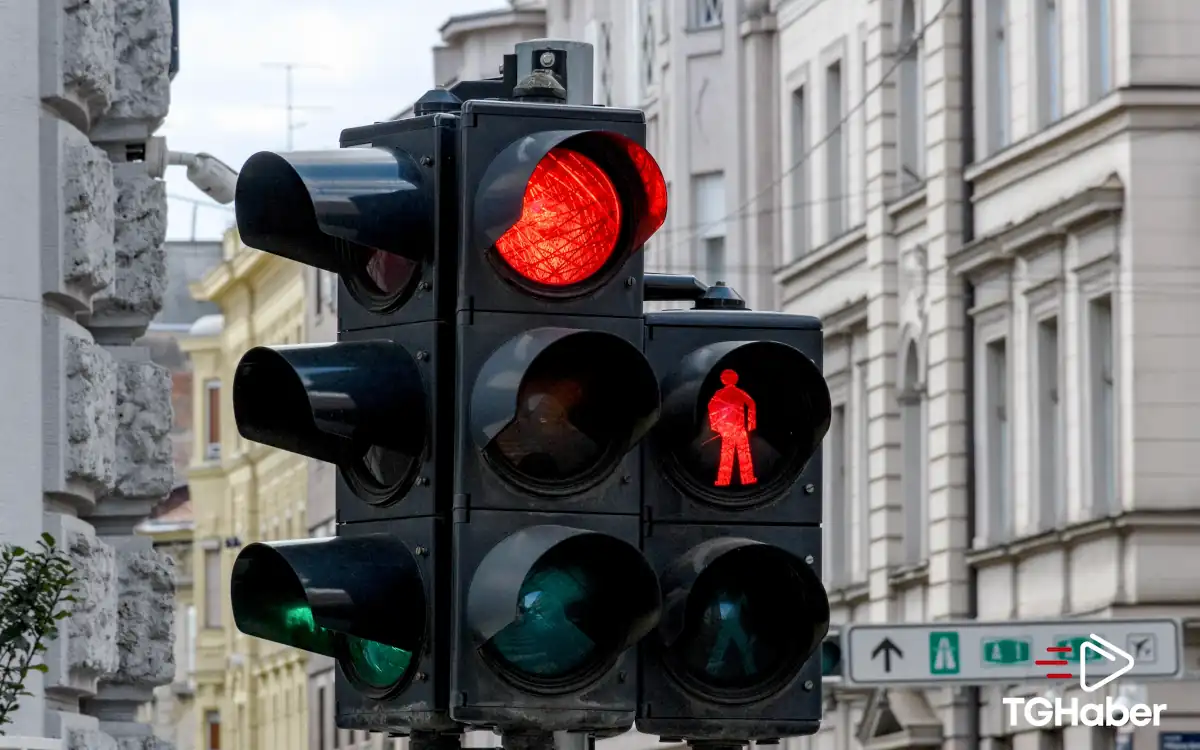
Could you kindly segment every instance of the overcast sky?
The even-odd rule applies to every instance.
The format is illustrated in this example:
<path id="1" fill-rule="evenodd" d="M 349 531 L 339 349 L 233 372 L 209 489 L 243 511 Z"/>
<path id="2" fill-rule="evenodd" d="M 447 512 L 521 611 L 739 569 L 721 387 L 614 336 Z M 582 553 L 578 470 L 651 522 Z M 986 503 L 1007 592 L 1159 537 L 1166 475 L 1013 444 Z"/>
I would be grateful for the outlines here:
<path id="1" fill-rule="evenodd" d="M 284 150 L 287 144 L 285 71 L 269 63 L 296 63 L 293 88 L 296 120 L 306 124 L 293 133 L 296 150 L 336 148 L 341 128 L 369 124 L 401 111 L 433 84 L 431 47 L 439 42 L 438 28 L 452 15 L 504 7 L 506 0 L 180 0 L 180 70 L 173 82 L 170 113 L 161 131 L 173 151 L 209 152 L 237 169 L 256 150 Z M 197 239 L 216 239 L 233 221 L 233 211 L 212 201 L 189 183 L 183 167 L 169 167 L 167 177 L 170 208 L 168 238 L 185 239 L 192 237 L 193 206 L 179 197 L 204 202 L 195 212 Z"/>

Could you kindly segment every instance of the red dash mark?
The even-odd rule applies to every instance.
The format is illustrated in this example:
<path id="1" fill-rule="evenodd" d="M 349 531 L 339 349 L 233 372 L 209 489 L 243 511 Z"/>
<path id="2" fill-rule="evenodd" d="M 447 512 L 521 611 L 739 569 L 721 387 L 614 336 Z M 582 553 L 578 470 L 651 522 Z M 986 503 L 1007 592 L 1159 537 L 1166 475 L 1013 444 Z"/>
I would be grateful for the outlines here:
<path id="1" fill-rule="evenodd" d="M 721 439 L 720 461 L 715 486 L 730 486 L 732 479 L 735 456 L 738 464 L 740 483 L 745 486 L 758 482 L 753 470 L 753 464 L 748 437 L 750 432 L 756 429 L 756 403 L 746 392 L 736 386 L 738 375 L 734 370 L 726 369 L 720 375 L 724 387 L 715 393 L 708 405 L 710 427 Z"/>
<path id="2" fill-rule="evenodd" d="M 1041 660 L 1036 660 L 1035 664 L 1041 666 L 1061 666 L 1068 665 L 1069 661 L 1065 659 L 1045 659 Z M 1048 673 L 1047 678 L 1052 680 L 1065 679 L 1074 679 L 1074 675 L 1067 673 Z M 1068 653 L 1072 651 L 1071 647 L 1054 646 L 1046 649 L 1048 653 Z"/>

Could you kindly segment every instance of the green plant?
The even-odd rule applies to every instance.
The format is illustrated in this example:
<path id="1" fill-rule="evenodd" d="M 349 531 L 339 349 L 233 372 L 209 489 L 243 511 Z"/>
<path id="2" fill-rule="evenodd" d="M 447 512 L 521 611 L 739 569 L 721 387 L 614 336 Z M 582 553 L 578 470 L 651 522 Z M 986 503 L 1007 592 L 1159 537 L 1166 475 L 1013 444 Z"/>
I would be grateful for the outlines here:
<path id="1" fill-rule="evenodd" d="M 76 600 L 71 594 L 75 581 L 72 563 L 66 553 L 57 547 L 53 535 L 43 533 L 35 551 L 7 544 L 0 547 L 0 735 L 4 734 L 2 727 L 11 722 L 11 717 L 18 707 L 20 697 L 32 695 L 23 687 L 30 671 L 47 672 L 46 664 L 33 662 L 48 649 L 46 644 L 58 636 L 58 621 L 70 616 L 69 605 Z"/>

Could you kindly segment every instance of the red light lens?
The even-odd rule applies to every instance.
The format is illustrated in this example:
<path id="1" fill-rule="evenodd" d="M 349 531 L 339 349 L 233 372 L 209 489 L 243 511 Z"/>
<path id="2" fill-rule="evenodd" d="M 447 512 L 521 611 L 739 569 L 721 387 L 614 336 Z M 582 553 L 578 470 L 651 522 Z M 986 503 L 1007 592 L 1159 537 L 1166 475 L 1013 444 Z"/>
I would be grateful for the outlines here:
<path id="1" fill-rule="evenodd" d="M 594 161 L 578 153 L 564 148 L 554 148 L 536 165 L 525 190 L 521 218 L 495 242 L 498 253 L 514 271 L 526 279 L 549 286 L 568 286 L 585 281 L 601 270 L 613 254 L 621 229 L 621 202 L 612 180 Z"/>

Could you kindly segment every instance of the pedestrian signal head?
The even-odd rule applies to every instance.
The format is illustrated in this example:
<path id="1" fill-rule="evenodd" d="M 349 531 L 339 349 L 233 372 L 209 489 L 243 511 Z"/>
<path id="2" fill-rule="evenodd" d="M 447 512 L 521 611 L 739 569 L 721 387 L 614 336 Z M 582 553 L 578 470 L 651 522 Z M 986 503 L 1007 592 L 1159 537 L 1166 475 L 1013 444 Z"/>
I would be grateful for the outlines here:
<path id="1" fill-rule="evenodd" d="M 680 558 L 664 574 L 662 582 L 665 608 L 659 630 L 664 665 L 681 687 L 703 700 L 729 705 L 749 704 L 767 699 L 790 684 L 819 646 L 828 631 L 830 612 L 826 592 L 812 567 L 796 556 L 775 546 L 741 538 L 726 537 L 702 543 Z"/>
<path id="2" fill-rule="evenodd" d="M 347 677 L 363 692 L 377 696 L 391 695 L 406 687 L 427 637 L 426 593 L 419 565 L 403 541 L 382 533 L 357 537 L 343 537 L 251 544 L 242 550 L 235 561 L 231 582 L 231 597 L 235 623 L 242 633 L 337 659 Z"/>
<path id="3" fill-rule="evenodd" d="M 771 341 L 732 341 L 709 345 L 690 353 L 663 382 L 663 415 L 656 432 L 668 477 L 696 498 L 724 508 L 747 508 L 771 500 L 787 490 L 800 475 L 828 430 L 831 413 L 830 393 L 817 365 L 793 346 Z"/>
<path id="4" fill-rule="evenodd" d="M 467 621 L 473 643 L 493 672 L 519 689 L 537 694 L 558 695 L 582 689 L 603 675 L 625 651 L 653 629 L 661 609 L 661 597 L 656 576 L 637 548 L 613 536 L 564 526 L 542 525 L 525 528 L 505 538 L 486 554 L 472 580 L 467 597 Z"/>
<path id="5" fill-rule="evenodd" d="M 667 203 L 665 181 L 655 161 L 644 148 L 622 135 L 601 131 L 546 131 L 527 136 L 514 142 L 492 161 L 483 177 L 474 204 L 477 248 L 491 257 L 496 272 L 528 293 L 551 298 L 581 297 L 606 283 L 665 221 Z"/>
<path id="6" fill-rule="evenodd" d="M 422 261 L 431 257 L 433 249 L 433 193 L 414 158 L 400 150 L 372 148 L 349 148 L 333 151 L 285 153 L 259 152 L 249 158 L 239 174 L 235 197 L 237 222 L 241 238 L 248 246 L 342 275 L 348 289 L 364 307 L 383 314 L 400 307 L 412 290 Z"/>
<path id="7" fill-rule="evenodd" d="M 608 478 L 622 458 L 651 427 L 659 412 L 659 390 L 652 370 L 639 349 L 618 336 L 600 331 L 537 327 L 511 339 L 494 352 L 481 369 L 470 399 L 471 434 L 491 469 L 511 484 L 529 492 L 550 496 L 575 494 Z"/>

